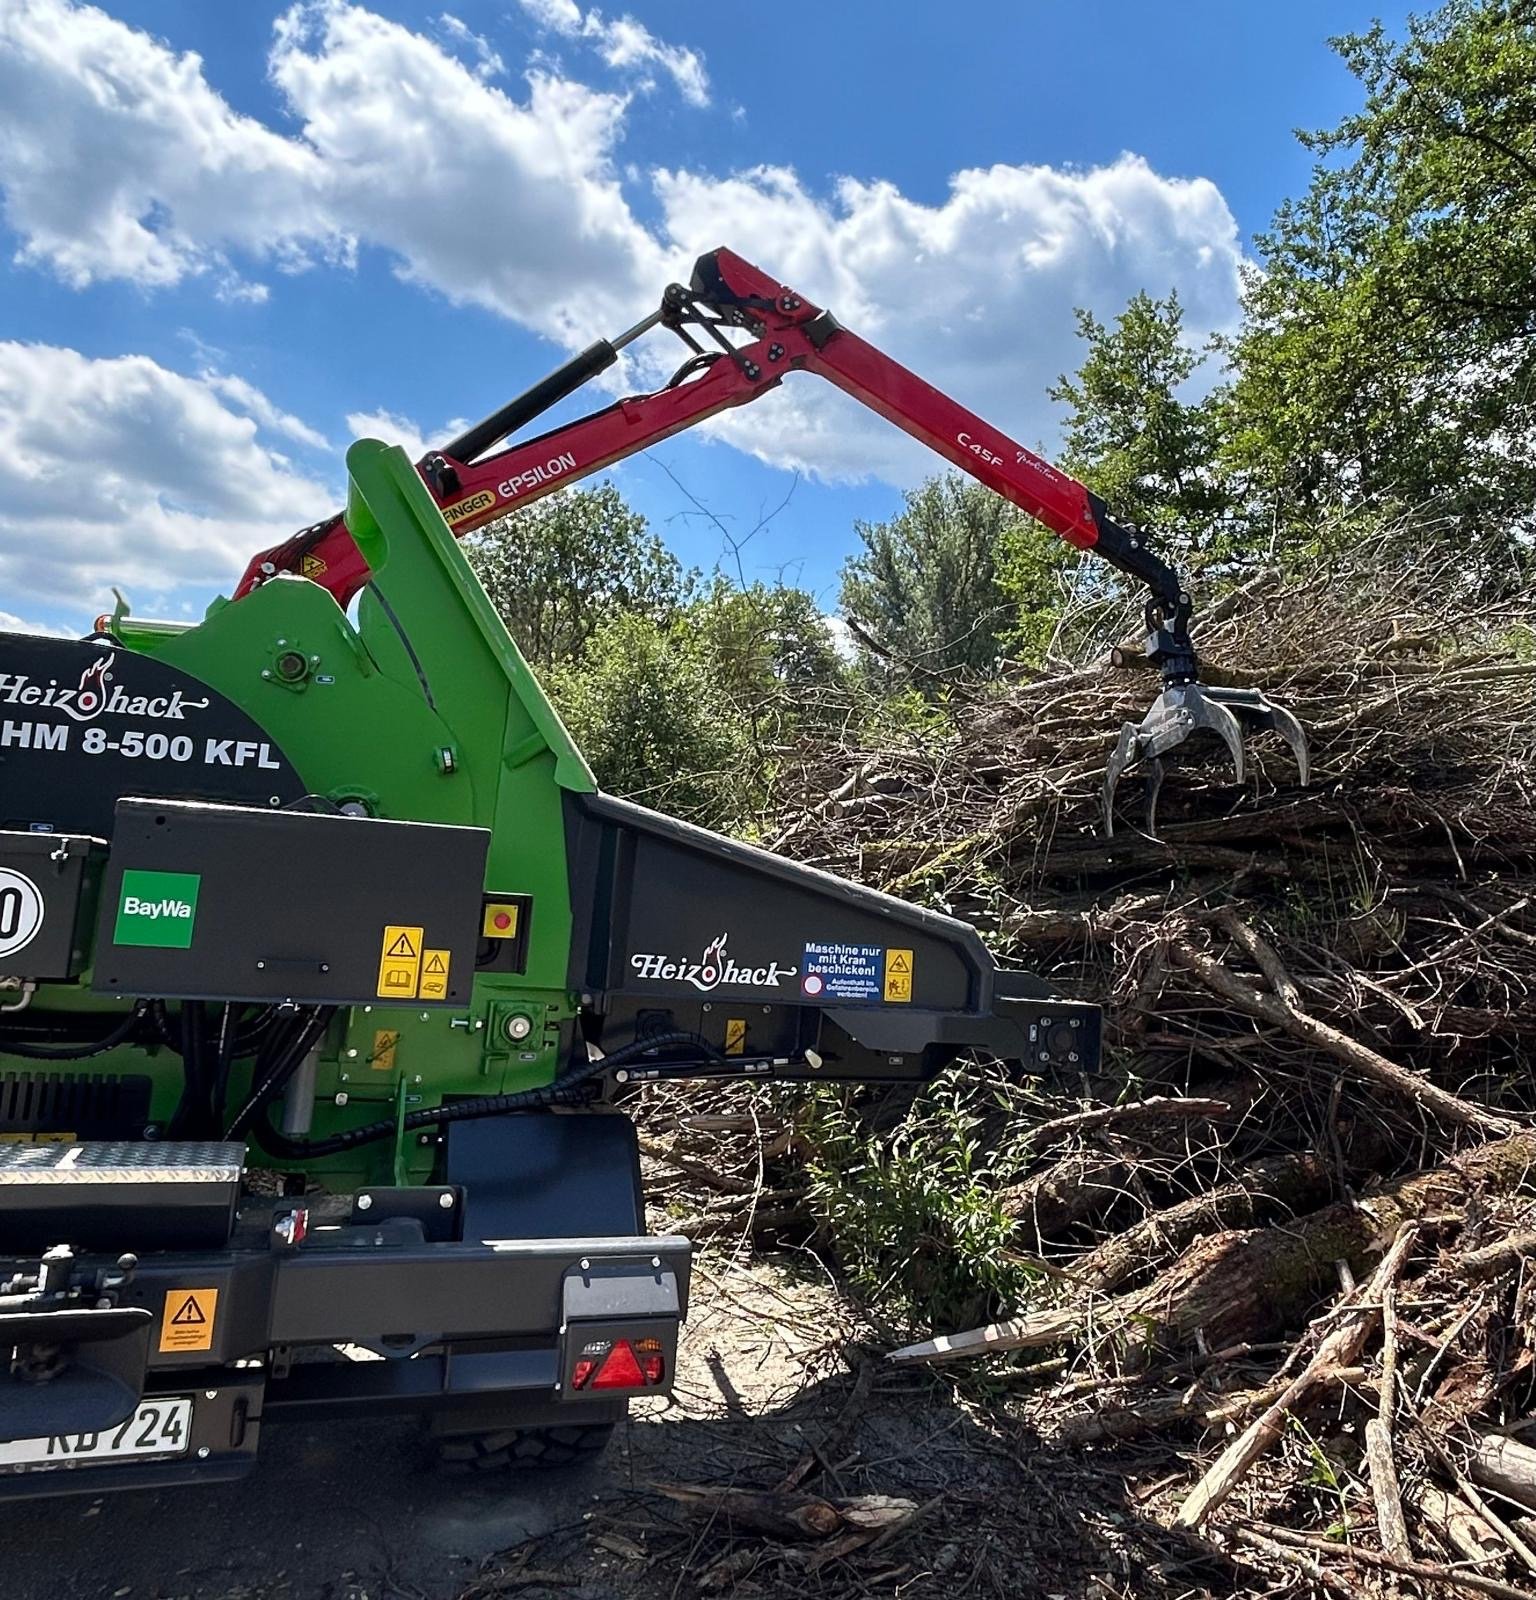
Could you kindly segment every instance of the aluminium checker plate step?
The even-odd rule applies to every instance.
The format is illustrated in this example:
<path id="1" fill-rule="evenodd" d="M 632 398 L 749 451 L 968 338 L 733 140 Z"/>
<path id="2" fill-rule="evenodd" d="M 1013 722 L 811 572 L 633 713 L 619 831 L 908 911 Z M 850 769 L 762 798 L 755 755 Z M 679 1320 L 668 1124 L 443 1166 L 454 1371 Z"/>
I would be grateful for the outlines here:
<path id="1" fill-rule="evenodd" d="M 0 1254 L 35 1250 L 66 1242 L 78 1248 L 137 1251 L 153 1248 L 192 1248 L 223 1245 L 229 1238 L 240 1187 L 246 1148 L 239 1142 L 93 1141 L 67 1144 L 0 1144 Z"/>

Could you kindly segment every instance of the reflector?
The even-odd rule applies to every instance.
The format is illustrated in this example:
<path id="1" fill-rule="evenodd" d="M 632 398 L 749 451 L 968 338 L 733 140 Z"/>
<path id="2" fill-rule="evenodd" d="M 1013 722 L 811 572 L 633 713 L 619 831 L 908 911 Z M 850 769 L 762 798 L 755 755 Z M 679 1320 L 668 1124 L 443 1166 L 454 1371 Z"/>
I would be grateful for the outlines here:
<path id="1" fill-rule="evenodd" d="M 591 1384 L 592 1389 L 623 1388 L 643 1388 L 646 1381 L 629 1341 L 621 1339 L 616 1341 L 612 1349 L 604 1360 Z"/>

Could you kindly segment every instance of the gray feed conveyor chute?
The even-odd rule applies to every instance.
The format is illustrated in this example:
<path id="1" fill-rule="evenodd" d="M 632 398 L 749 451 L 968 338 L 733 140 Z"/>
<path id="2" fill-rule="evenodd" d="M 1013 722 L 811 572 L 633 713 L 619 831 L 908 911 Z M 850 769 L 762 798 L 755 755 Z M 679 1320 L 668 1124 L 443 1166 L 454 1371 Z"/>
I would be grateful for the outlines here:
<path id="1" fill-rule="evenodd" d="M 1098 1063 L 1100 1014 L 1096 1007 L 1067 999 L 1030 973 L 1000 971 L 974 927 L 954 919 L 607 795 L 566 797 L 574 927 L 571 984 L 591 996 L 605 1018 L 605 1050 L 651 1031 L 686 1030 L 743 1059 L 782 1058 L 776 1076 L 862 1079 L 928 1077 L 966 1050 L 982 1051 L 1038 1069 L 1089 1070 Z M 805 1066 L 807 1049 L 822 1063 Z"/>

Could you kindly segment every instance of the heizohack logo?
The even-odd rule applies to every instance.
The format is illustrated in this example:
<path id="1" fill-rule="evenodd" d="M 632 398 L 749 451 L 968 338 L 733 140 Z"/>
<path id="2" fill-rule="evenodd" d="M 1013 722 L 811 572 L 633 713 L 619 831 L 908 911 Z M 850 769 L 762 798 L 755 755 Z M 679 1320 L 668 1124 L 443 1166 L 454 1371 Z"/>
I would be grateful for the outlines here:
<path id="1" fill-rule="evenodd" d="M 121 946 L 145 946 L 163 948 L 189 948 L 192 944 L 200 885 L 200 874 L 139 870 L 124 871 L 114 932 L 114 943 Z"/>

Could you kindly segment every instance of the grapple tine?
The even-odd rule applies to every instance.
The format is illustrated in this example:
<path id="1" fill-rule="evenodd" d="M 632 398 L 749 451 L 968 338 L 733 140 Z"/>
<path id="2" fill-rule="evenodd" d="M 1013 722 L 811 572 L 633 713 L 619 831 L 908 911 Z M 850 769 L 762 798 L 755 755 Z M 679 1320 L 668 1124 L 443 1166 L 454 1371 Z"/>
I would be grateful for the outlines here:
<path id="1" fill-rule="evenodd" d="M 1158 805 L 1166 772 L 1166 765 L 1162 758 L 1153 756 L 1147 763 L 1145 829 L 1148 836 L 1153 839 L 1157 839 L 1157 815 Z"/>
<path id="2" fill-rule="evenodd" d="M 1113 837 L 1114 827 L 1113 805 L 1116 789 L 1121 776 L 1140 756 L 1140 734 L 1136 724 L 1124 723 L 1115 748 L 1107 765 L 1103 794 L 1103 803 L 1106 837 Z"/>
<path id="3" fill-rule="evenodd" d="M 1275 731 L 1288 745 L 1296 762 L 1301 785 L 1308 785 L 1310 778 L 1310 760 L 1305 734 L 1297 718 L 1285 707 L 1272 701 L 1260 691 L 1212 687 L 1205 690 L 1206 697 L 1221 704 L 1234 714 L 1247 731 Z"/>
<path id="4" fill-rule="evenodd" d="M 1308 786 L 1310 779 L 1310 761 L 1306 736 L 1298 719 L 1287 708 L 1272 704 L 1270 713 L 1274 730 L 1283 738 L 1290 748 L 1295 759 L 1301 786 Z"/>
<path id="5" fill-rule="evenodd" d="M 1223 740 L 1231 756 L 1235 773 L 1234 780 L 1239 786 L 1245 782 L 1246 766 L 1241 725 L 1234 713 L 1218 700 L 1209 697 L 1196 685 L 1189 685 L 1182 692 L 1191 719 L 1185 738 L 1201 728 L 1214 732 Z"/>
<path id="6" fill-rule="evenodd" d="M 1155 837 L 1156 806 L 1164 774 L 1163 758 L 1201 731 L 1214 734 L 1223 742 L 1233 762 L 1235 783 L 1245 782 L 1246 766 L 1240 717 L 1219 699 L 1207 695 L 1197 683 L 1171 685 L 1158 696 L 1139 725 L 1124 724 L 1107 768 L 1103 794 L 1106 834 L 1112 837 L 1114 798 L 1119 781 L 1129 767 L 1144 760 L 1148 770 L 1147 832 Z"/>

